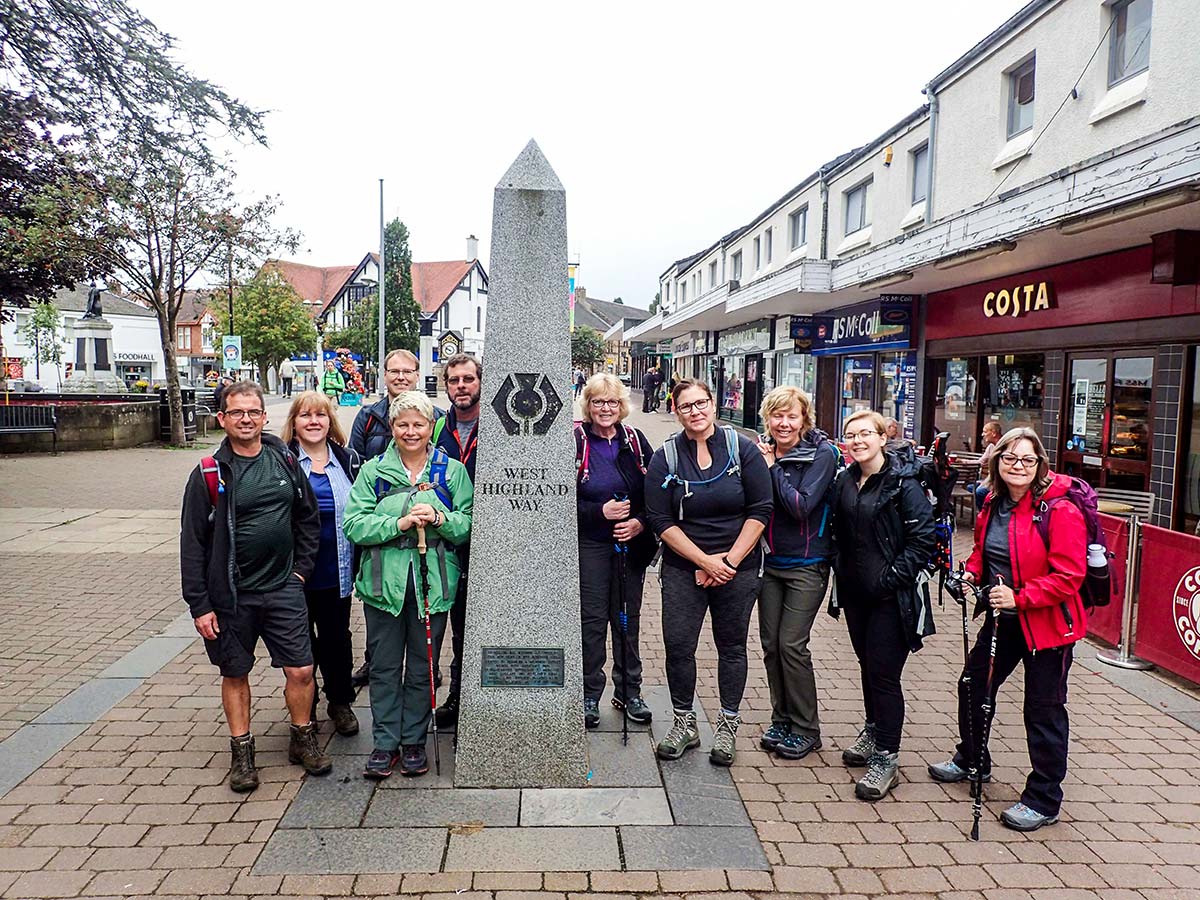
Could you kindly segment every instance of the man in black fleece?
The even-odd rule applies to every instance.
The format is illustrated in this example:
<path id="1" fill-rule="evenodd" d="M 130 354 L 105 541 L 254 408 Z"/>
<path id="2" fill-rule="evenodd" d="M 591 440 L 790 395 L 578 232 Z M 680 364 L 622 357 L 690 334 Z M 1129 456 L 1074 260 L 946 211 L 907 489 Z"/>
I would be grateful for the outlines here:
<path id="1" fill-rule="evenodd" d="M 205 460 L 191 474 L 184 493 L 181 527 L 181 589 L 210 659 L 222 674 L 222 701 L 231 738 L 230 788 L 241 793 L 258 787 L 250 722 L 251 701 L 249 679 L 259 636 L 264 640 L 274 666 L 282 668 L 286 679 L 285 696 L 291 719 L 289 760 L 315 775 L 327 774 L 332 768 L 331 759 L 319 749 L 311 716 L 315 685 L 304 583 L 311 573 L 320 537 L 320 519 L 317 504 L 306 476 L 285 444 L 275 436 L 261 433 L 266 422 L 263 392 L 255 382 L 237 382 L 224 392 L 218 419 L 227 436 L 213 456 L 215 473 Z"/>

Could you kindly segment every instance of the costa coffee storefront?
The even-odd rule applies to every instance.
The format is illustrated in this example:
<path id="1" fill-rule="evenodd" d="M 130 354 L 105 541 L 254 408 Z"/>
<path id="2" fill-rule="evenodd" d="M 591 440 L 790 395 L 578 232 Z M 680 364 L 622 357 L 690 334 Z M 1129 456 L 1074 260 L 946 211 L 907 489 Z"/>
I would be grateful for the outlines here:
<path id="1" fill-rule="evenodd" d="M 1056 469 L 1080 476 L 1093 485 L 1155 493 L 1154 525 L 1192 530 L 1200 519 L 1196 481 L 1200 474 L 1200 449 L 1191 438 L 1196 427 L 1193 396 L 1198 389 L 1196 344 L 1200 339 L 1200 295 L 1192 277 L 1164 255 L 1144 246 L 927 295 L 925 316 L 926 420 L 929 428 L 950 432 L 952 449 L 979 450 L 984 422 L 997 421 L 1003 429 L 1029 425 L 1040 433 Z"/>

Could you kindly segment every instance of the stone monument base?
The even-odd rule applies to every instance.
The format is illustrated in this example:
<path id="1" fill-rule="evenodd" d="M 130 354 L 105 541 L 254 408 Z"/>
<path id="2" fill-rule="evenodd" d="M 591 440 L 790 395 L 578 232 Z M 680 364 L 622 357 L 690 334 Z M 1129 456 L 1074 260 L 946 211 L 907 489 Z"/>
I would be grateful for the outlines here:
<path id="1" fill-rule="evenodd" d="M 74 370 L 61 387 L 61 393 L 77 393 L 98 394 L 127 392 L 127 388 L 123 381 L 115 374 L 112 338 L 113 325 L 101 317 L 79 319 L 74 323 L 75 355 Z"/>

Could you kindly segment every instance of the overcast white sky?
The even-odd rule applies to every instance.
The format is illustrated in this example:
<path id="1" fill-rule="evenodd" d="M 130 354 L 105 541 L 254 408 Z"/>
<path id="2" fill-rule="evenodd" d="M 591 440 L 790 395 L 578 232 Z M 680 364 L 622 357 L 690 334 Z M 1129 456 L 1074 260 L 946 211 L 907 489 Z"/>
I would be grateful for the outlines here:
<path id="1" fill-rule="evenodd" d="M 319 265 L 352 264 L 378 245 L 378 178 L 385 178 L 385 214 L 406 221 L 417 261 L 463 258 L 468 233 L 478 235 L 487 264 L 493 186 L 530 137 L 536 138 L 567 189 L 570 251 L 580 259 L 579 282 L 594 296 L 648 307 L 664 268 L 751 218 L 827 160 L 869 140 L 922 104 L 922 85 L 1023 5 L 1023 0 L 944 0 L 809 2 L 495 2 L 310 2 L 131 0 L 140 11 L 178 40 L 178 61 L 255 107 L 268 109 L 269 149 L 238 148 L 236 156 L 242 190 L 282 195 L 283 221 L 305 234 L 299 260 Z"/>

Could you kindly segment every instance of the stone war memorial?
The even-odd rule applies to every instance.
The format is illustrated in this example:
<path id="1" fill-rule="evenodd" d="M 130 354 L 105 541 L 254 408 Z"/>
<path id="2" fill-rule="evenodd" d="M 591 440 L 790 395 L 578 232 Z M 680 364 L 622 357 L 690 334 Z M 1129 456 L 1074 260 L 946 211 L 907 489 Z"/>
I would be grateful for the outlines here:
<path id="1" fill-rule="evenodd" d="M 584 738 L 572 415 L 552 383 L 570 371 L 570 338 L 564 293 L 567 253 L 566 201 L 564 188 L 535 142 L 530 141 L 497 185 L 494 196 L 484 393 L 482 400 L 463 670 L 463 686 L 455 785 L 467 787 L 578 787 L 586 785 L 589 768 Z"/>
<path id="2" fill-rule="evenodd" d="M 728 769 L 712 766 L 703 753 L 660 764 L 653 747 L 670 726 L 670 698 L 664 685 L 647 685 L 643 695 L 656 714 L 652 726 L 629 726 L 628 743 L 622 741 L 622 715 L 604 703 L 598 730 L 584 730 L 573 424 L 567 376 L 570 371 L 565 190 L 536 143 L 530 140 L 495 188 L 486 354 L 477 463 L 460 714 L 456 734 L 438 733 L 441 768 L 420 779 L 364 780 L 357 771 L 371 747 L 370 708 L 363 693 L 356 708 L 364 727 L 356 737 L 333 736 L 328 745 L 338 777 L 306 779 L 253 868 L 258 875 L 462 872 L 558 872 L 684 870 L 765 870 L 769 864 Z M 699 711 L 702 738 L 713 739 L 705 713 Z"/>

